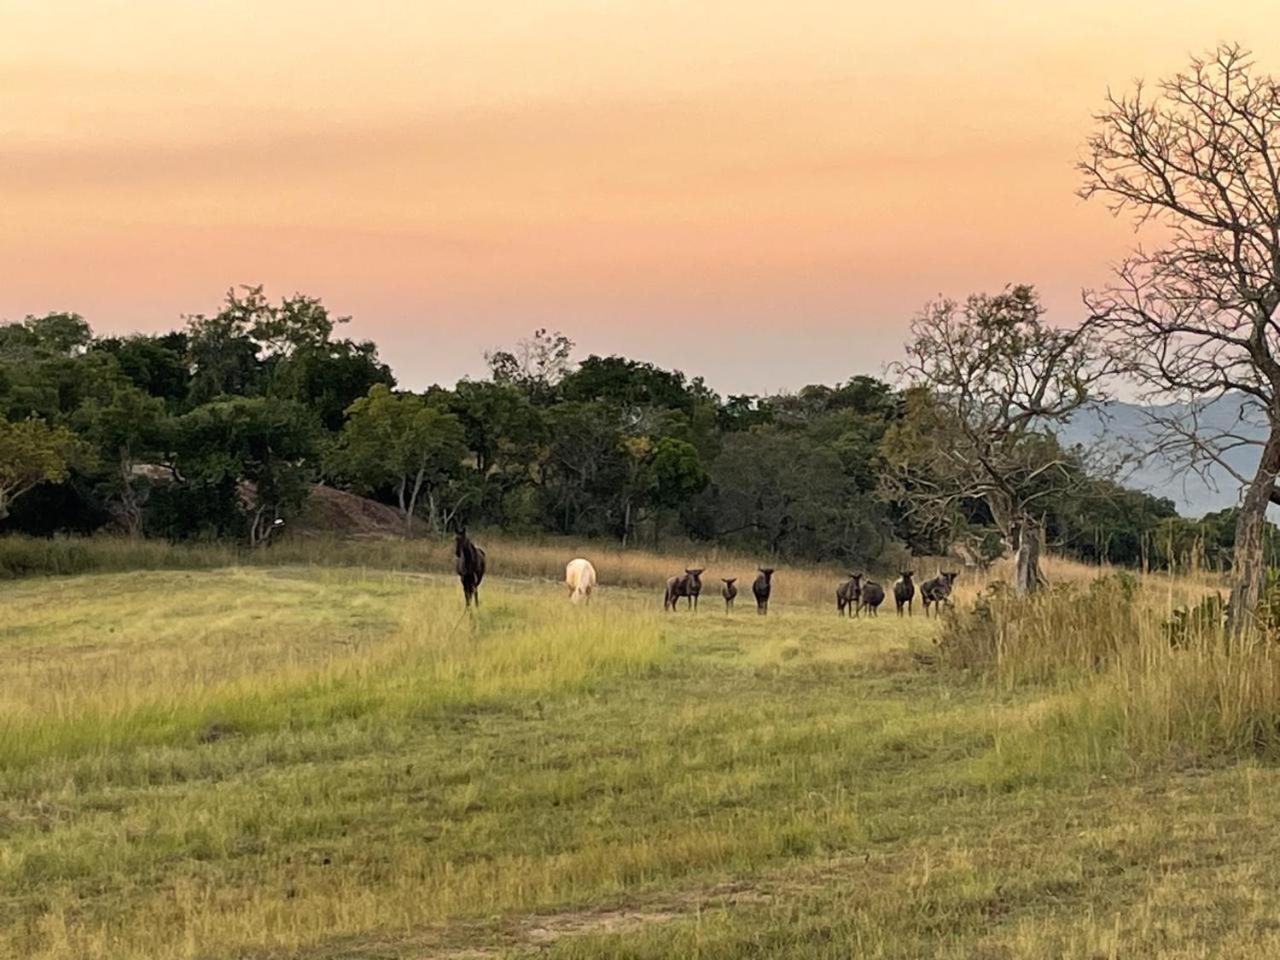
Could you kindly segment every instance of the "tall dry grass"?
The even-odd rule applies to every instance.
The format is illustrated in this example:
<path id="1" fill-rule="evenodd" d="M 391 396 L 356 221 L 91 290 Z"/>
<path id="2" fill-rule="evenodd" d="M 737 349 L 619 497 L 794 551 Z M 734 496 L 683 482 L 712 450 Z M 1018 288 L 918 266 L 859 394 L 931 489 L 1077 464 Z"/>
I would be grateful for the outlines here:
<path id="1" fill-rule="evenodd" d="M 1235 637 L 1216 619 L 1201 620 L 1193 629 L 1178 629 L 1174 601 L 1185 598 L 1189 603 L 1204 595 L 1204 583 L 1197 578 L 1173 584 L 1166 579 L 1119 573 L 1082 583 L 1065 583 L 1026 599 L 998 591 L 979 599 L 968 609 L 951 615 L 938 646 L 948 665 L 977 673 L 1006 694 L 1041 686 L 1051 693 L 1028 711 L 1026 728 L 1014 732 L 1005 748 L 1006 760 L 1031 762 L 1042 773 L 1055 767 L 1109 767 L 1169 761 L 1209 762 L 1255 756 L 1280 757 L 1280 650 L 1274 640 L 1254 631 Z"/>
<path id="2" fill-rule="evenodd" d="M 1115 748 L 1150 755 L 1188 750 L 1199 755 L 1270 751 L 1280 697 L 1271 648 L 1255 640 L 1231 640 L 1218 630 L 1184 649 L 1171 648 L 1163 625 L 1177 607 L 1189 605 L 1221 585 L 1214 575 L 1200 571 L 1136 575 L 1049 557 L 1044 566 L 1052 588 L 1029 600 L 989 595 L 988 583 L 1008 579 L 1007 561 L 983 573 L 962 568 L 954 599 L 959 615 L 951 622 L 941 652 L 951 665 L 981 674 L 1006 692 L 1041 683 L 1070 696 L 1050 721 L 1064 730 L 1085 724 L 1080 733 L 1049 738 L 1060 745 L 1075 741 L 1096 753 L 1103 738 Z M 52 540 L 0 537 L 0 577 L 143 569 L 189 570 L 224 568 L 236 565 L 306 568 L 318 583 L 354 568 L 447 576 L 452 570 L 452 541 L 445 539 L 359 541 L 297 538 L 255 552 L 224 545 L 180 545 L 106 538 Z M 704 567 L 704 597 L 714 603 L 721 576 L 737 576 L 749 608 L 749 589 L 759 558 L 707 545 L 686 545 L 674 554 L 560 537 L 528 542 L 486 532 L 476 538 L 487 551 L 491 576 L 558 582 L 568 559 L 586 555 L 597 568 L 601 585 L 650 591 L 656 609 L 665 579 L 689 566 Z M 834 605 L 834 591 L 847 571 L 833 567 L 777 563 L 773 596 L 779 606 L 818 608 Z M 162 668 L 163 656 L 155 667 L 175 697 L 181 698 L 185 683 L 180 662 Z M 918 582 L 952 564 L 942 558 L 915 558 Z M 90 710 L 82 726 L 88 738 L 111 726 Z M 32 685 L 51 690 L 84 688 L 79 678 Z M 297 670 L 313 670 L 316 652 L 295 652 Z M 871 571 L 888 585 L 893 571 Z M 69 714 L 81 706 L 68 700 Z"/>

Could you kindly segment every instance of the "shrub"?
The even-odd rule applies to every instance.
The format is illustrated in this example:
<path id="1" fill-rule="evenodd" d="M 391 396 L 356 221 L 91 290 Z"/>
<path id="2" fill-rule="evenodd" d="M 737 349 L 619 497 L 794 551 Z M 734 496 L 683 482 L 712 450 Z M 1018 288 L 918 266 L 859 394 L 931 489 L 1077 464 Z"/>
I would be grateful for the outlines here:
<path id="1" fill-rule="evenodd" d="M 1191 645 L 1223 629 L 1227 621 L 1228 606 L 1221 595 L 1216 593 L 1203 597 L 1198 604 L 1175 609 L 1163 627 L 1171 646 L 1179 647 Z M 1258 637 L 1273 642 L 1280 642 L 1280 570 L 1271 567 L 1267 572 L 1263 589 L 1256 611 L 1253 629 Z"/>
<path id="2" fill-rule="evenodd" d="M 1270 611 L 1280 612 L 1280 580 L 1272 578 L 1256 628 L 1239 637 L 1228 633 L 1221 597 L 1212 594 L 1169 615 L 1152 608 L 1152 594 L 1142 595 L 1133 576 L 1121 574 L 1098 578 L 1083 588 L 1060 584 L 1030 597 L 1016 597 L 1001 585 L 989 590 L 968 611 L 948 617 L 939 642 L 943 663 L 978 673 L 1008 691 L 1038 684 L 1049 689 L 1048 710 L 1032 710 L 1002 738 L 998 762 L 1020 770 L 1034 769 L 1043 776 L 1067 768 L 1124 768 L 1135 763 L 1200 763 L 1251 756 L 1280 757 L 1280 633 Z"/>
<path id="3" fill-rule="evenodd" d="M 1168 620 L 1163 623 L 1163 630 L 1171 647 L 1185 647 L 1203 641 L 1206 635 L 1221 631 L 1226 623 L 1226 605 L 1221 594 L 1212 594 L 1205 597 L 1196 605 L 1175 609 Z"/>
<path id="4" fill-rule="evenodd" d="M 1136 579 L 1125 572 L 1095 579 L 1084 589 L 1068 583 L 1054 585 L 1025 598 L 1015 595 L 1004 582 L 993 583 L 968 610 L 948 612 L 939 644 L 942 659 L 953 667 L 980 672 L 1006 687 L 1050 680 L 1065 674 L 1096 671 L 1113 660 L 1119 647 L 1136 633 Z"/>

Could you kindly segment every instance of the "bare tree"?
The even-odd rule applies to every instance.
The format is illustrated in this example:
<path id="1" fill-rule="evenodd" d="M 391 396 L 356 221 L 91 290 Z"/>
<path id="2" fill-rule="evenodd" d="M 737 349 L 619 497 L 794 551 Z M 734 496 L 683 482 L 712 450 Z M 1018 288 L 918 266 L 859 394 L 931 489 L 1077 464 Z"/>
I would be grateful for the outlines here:
<path id="1" fill-rule="evenodd" d="M 883 446 L 889 466 L 888 480 L 913 510 L 937 517 L 965 501 L 985 501 L 995 523 L 1016 550 L 1015 589 L 1024 594 L 1041 586 L 1040 555 L 1043 544 L 1043 504 L 1081 481 L 1080 451 L 1063 451 L 1053 429 L 1085 404 L 1102 399 L 1101 385 L 1110 372 L 1091 324 L 1069 329 L 1050 327 L 1043 320 L 1043 309 L 1032 287 L 1016 286 L 996 296 L 974 295 L 962 304 L 948 299 L 931 303 L 913 322 L 906 360 L 896 366 L 896 373 L 916 389 L 909 393 L 907 415 L 889 431 Z"/>
<path id="2" fill-rule="evenodd" d="M 519 339 L 513 351 L 498 350 L 484 353 L 494 382 L 513 384 L 522 387 L 533 401 L 544 403 L 549 402 L 557 385 L 573 369 L 572 356 L 575 342 L 559 331 L 549 332 L 544 328 L 538 328 L 531 337 Z"/>
<path id="3" fill-rule="evenodd" d="M 1151 253 L 1140 248 L 1121 264 L 1109 289 L 1085 295 L 1094 316 L 1108 329 L 1114 348 L 1144 391 L 1164 454 L 1198 470 L 1218 463 L 1240 482 L 1243 496 L 1236 529 L 1231 610 L 1235 630 L 1250 621 L 1264 581 L 1263 530 L 1268 502 L 1280 499 L 1275 483 L 1280 470 L 1280 333 L 1275 314 L 1280 301 L 1280 157 L 1275 140 L 1280 128 L 1280 93 L 1275 79 L 1256 71 L 1248 52 L 1229 44 L 1148 91 L 1141 83 L 1128 95 L 1109 94 L 1081 165 L 1083 198 L 1102 197 L 1115 215 L 1132 214 L 1138 227 L 1154 226 L 1163 244 Z M 1240 446 L 1259 447 L 1256 468 L 1250 473 L 1238 470 Z"/>

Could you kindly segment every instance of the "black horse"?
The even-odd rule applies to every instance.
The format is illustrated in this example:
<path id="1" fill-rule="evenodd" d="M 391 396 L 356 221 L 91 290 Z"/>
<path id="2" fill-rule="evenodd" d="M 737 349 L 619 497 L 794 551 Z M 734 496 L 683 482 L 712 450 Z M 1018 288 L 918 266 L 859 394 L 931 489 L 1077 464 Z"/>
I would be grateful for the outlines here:
<path id="1" fill-rule="evenodd" d="M 460 579 L 464 593 L 465 604 L 468 608 L 474 598 L 478 609 L 478 588 L 484 576 L 486 565 L 485 552 L 471 541 L 467 536 L 465 528 L 460 528 L 457 533 L 455 543 L 455 569 Z"/>

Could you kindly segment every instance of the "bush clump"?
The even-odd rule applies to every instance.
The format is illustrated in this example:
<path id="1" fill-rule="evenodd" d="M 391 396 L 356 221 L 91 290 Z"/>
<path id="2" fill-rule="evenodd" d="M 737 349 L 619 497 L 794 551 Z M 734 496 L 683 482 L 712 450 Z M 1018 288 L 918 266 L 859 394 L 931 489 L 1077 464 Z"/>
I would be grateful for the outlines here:
<path id="1" fill-rule="evenodd" d="M 1144 594 L 1133 575 L 1101 576 L 1085 586 L 1056 585 L 1030 597 L 1019 597 L 1000 585 L 986 593 L 967 611 L 949 616 L 939 641 L 942 663 L 983 676 L 1006 690 L 1020 689 L 1034 698 L 1036 684 L 1049 693 L 1042 709 L 1028 710 L 1026 724 L 1012 727 L 1001 745 L 1002 762 L 1043 772 L 1072 768 L 1117 769 L 1148 763 L 1202 764 L 1249 757 L 1280 759 L 1280 578 L 1271 577 L 1255 625 L 1237 636 L 1227 630 L 1224 600 L 1216 593 L 1174 611 L 1160 611 L 1155 591 Z"/>
<path id="2" fill-rule="evenodd" d="M 1067 583 L 1050 586 L 1028 597 L 1019 597 L 1003 581 L 992 584 L 968 610 L 948 613 L 939 643 L 942 660 L 953 667 L 985 674 L 1007 687 L 1050 680 L 1065 673 L 1095 672 L 1113 660 L 1119 647 L 1137 633 L 1135 598 L 1139 584 L 1131 574 L 1121 573 L 1096 578 L 1085 587 Z"/>

